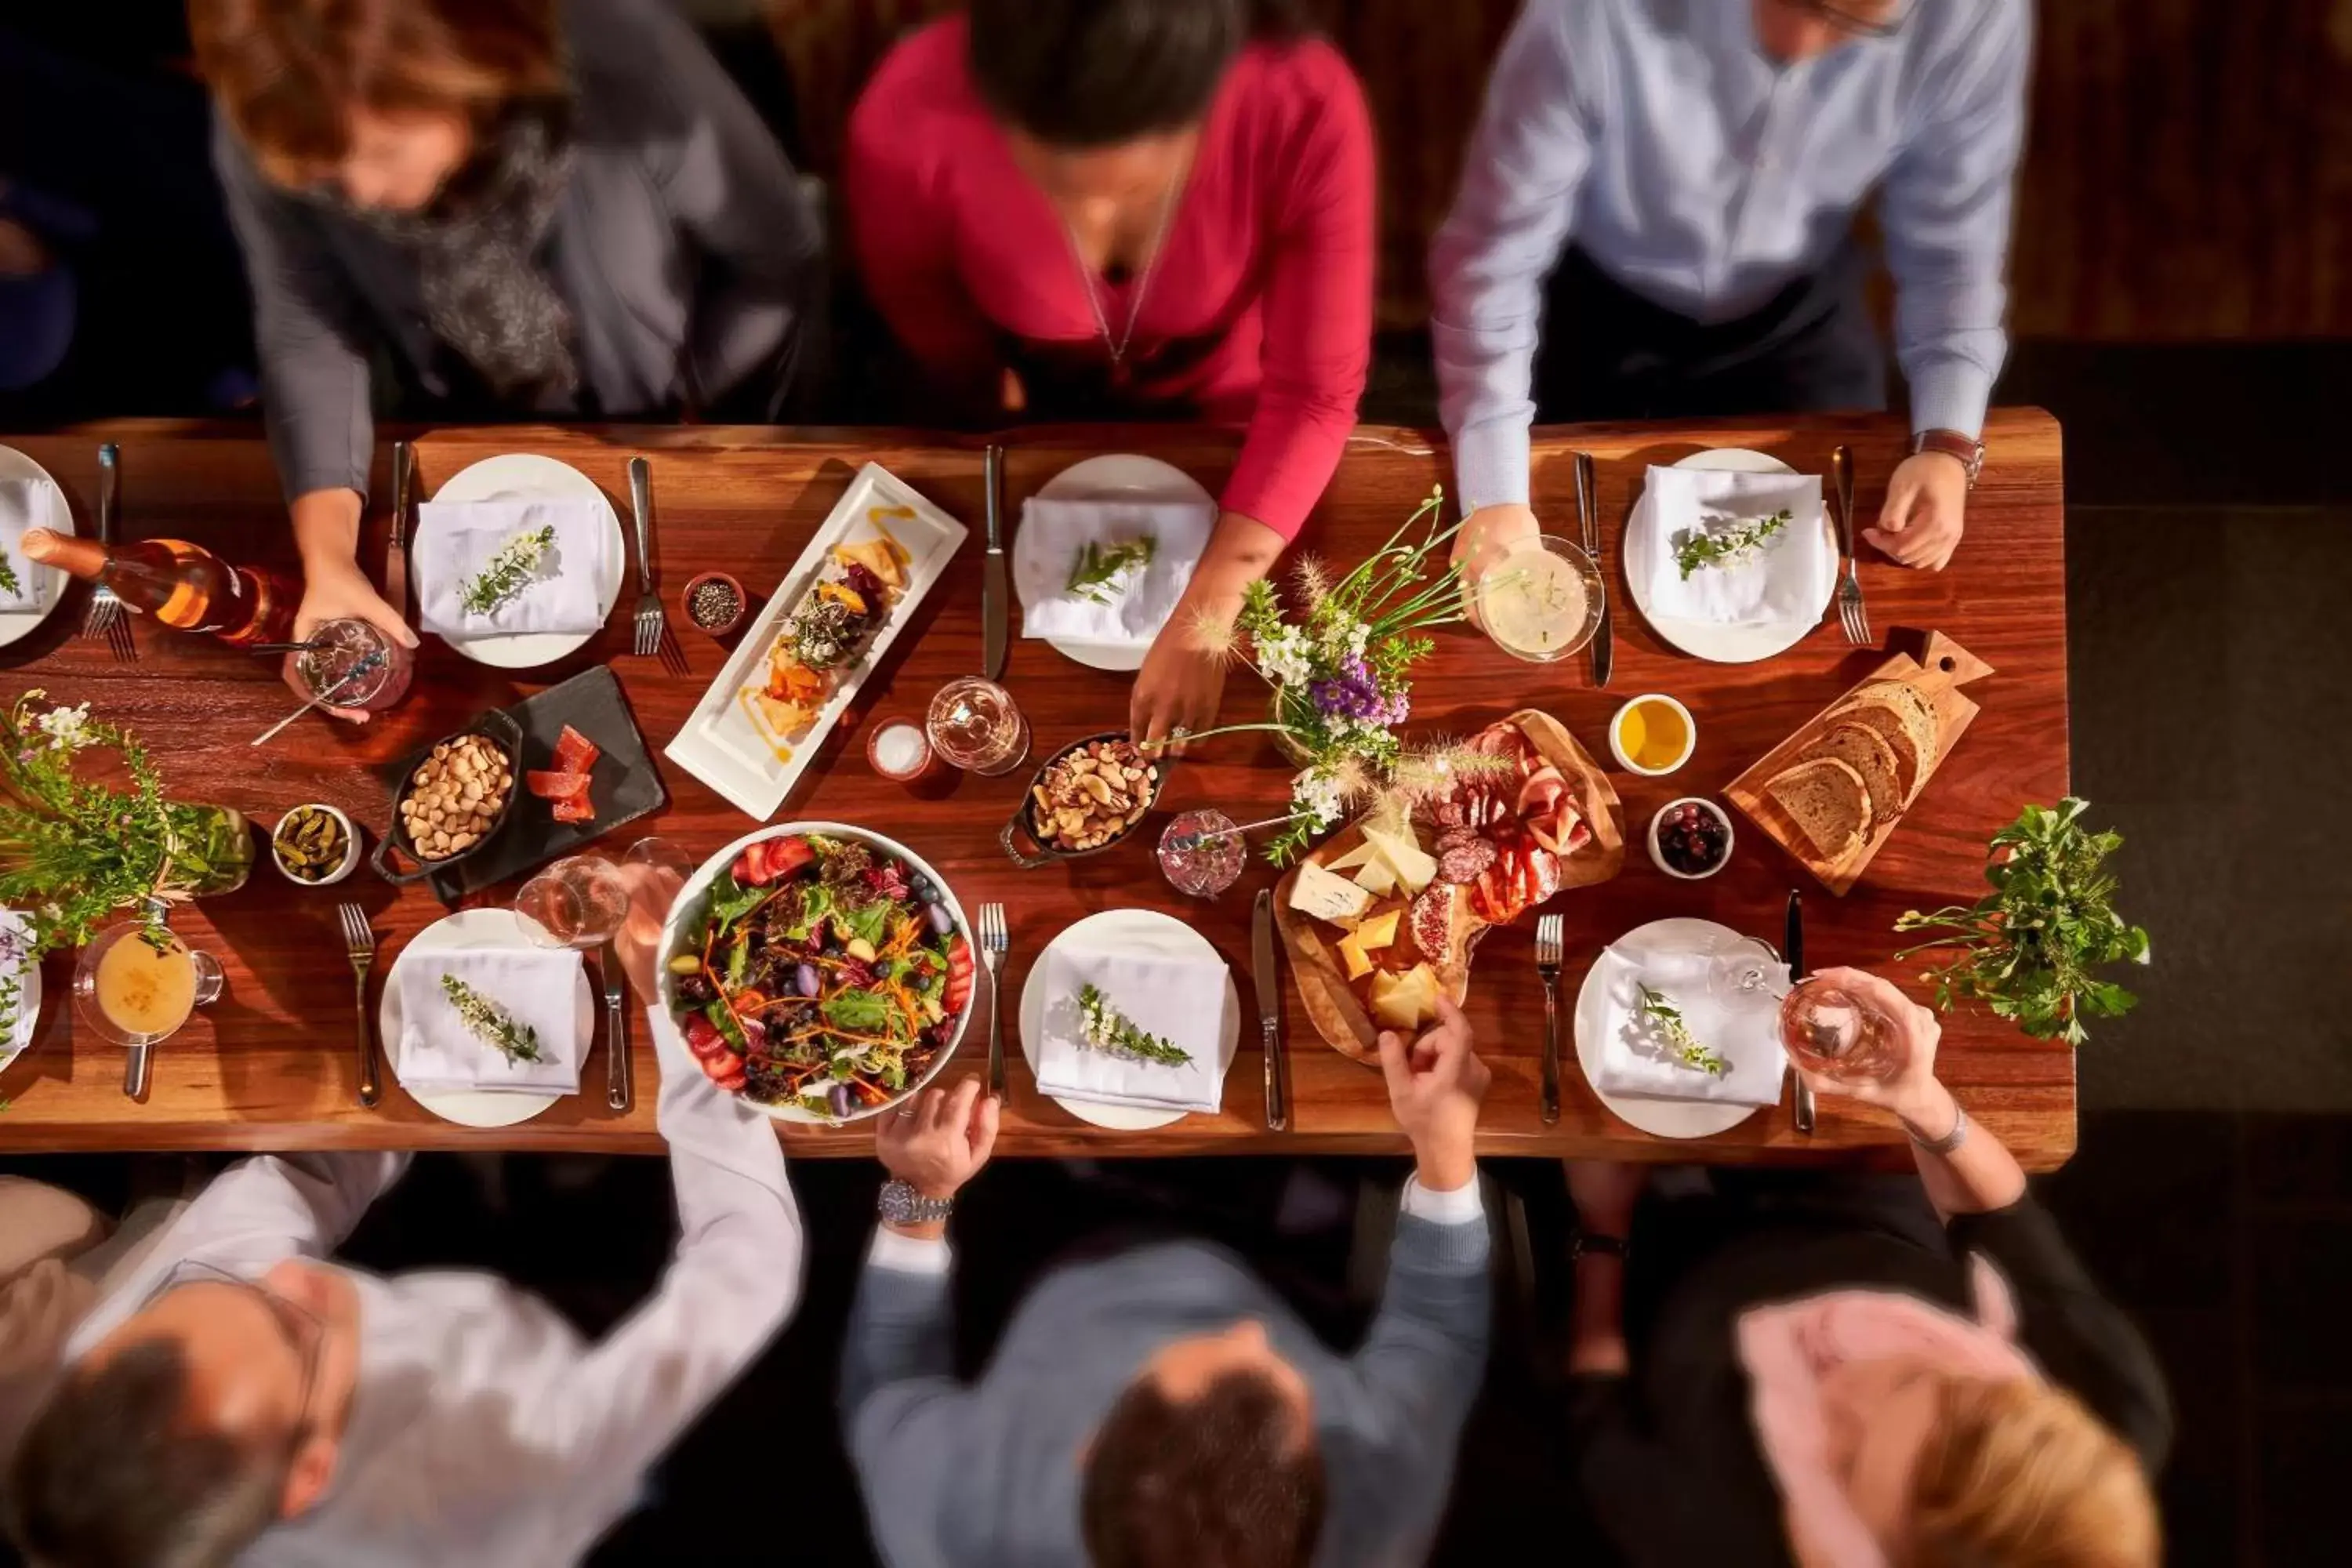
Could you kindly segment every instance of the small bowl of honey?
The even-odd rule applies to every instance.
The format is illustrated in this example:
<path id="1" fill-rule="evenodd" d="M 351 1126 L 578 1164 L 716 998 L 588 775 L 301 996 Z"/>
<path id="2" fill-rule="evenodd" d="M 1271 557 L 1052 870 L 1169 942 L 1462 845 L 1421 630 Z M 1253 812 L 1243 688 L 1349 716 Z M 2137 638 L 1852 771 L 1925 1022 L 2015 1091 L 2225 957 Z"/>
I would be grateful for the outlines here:
<path id="1" fill-rule="evenodd" d="M 1612 718 L 1609 731 L 1611 749 L 1619 763 L 1633 772 L 1648 776 L 1661 776 L 1676 771 L 1689 760 L 1696 747 L 1696 725 L 1688 710 L 1677 700 L 1663 694 L 1643 694 L 1627 700 Z"/>

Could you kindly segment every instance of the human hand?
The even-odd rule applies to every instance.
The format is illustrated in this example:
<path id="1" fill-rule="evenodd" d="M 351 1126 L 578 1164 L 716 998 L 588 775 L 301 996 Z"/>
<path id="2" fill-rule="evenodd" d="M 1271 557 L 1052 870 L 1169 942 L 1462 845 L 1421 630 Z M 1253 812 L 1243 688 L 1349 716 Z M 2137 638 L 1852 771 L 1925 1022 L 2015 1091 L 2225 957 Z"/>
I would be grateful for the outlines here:
<path id="1" fill-rule="evenodd" d="M 1892 1079 L 1848 1080 L 1799 1068 L 1798 1071 L 1818 1094 L 1841 1096 L 1893 1112 L 1917 1126 L 1927 1126 L 1950 1117 L 1942 1108 L 1949 1097 L 1935 1076 L 1935 1061 L 1941 1026 L 1933 1011 L 1913 1001 L 1893 983 L 1859 969 L 1836 967 L 1817 971 L 1814 976 L 1844 991 L 1863 1004 L 1885 1015 L 1896 1035 L 1893 1045 L 1903 1064 Z"/>
<path id="2" fill-rule="evenodd" d="M 1129 731 L 1137 743 L 1149 749 L 1164 744 L 1167 754 L 1182 755 L 1186 746 L 1177 731 L 1201 732 L 1214 726 L 1226 677 L 1227 661 L 1222 651 L 1202 647 L 1189 599 L 1181 603 L 1156 637 L 1137 677 L 1130 701 Z"/>
<path id="3" fill-rule="evenodd" d="M 1485 572 L 1540 534 L 1539 524 L 1530 507 L 1518 503 L 1501 503 L 1477 508 L 1465 521 L 1453 542 L 1451 560 L 1460 569 L 1464 584 L 1475 584 Z M 1472 597 L 1468 609 L 1472 619 L 1477 621 L 1475 596 Z"/>
<path id="4" fill-rule="evenodd" d="M 335 619 L 356 618 L 368 622 L 404 647 L 415 648 L 419 640 L 394 608 L 383 600 L 355 561 L 313 563 L 307 572 L 304 593 L 294 619 L 292 636 L 296 641 L 307 640 L 320 625 Z M 313 694 L 296 670 L 297 655 L 289 655 L 282 661 L 281 673 L 288 686 L 305 700 Z M 370 716 L 365 711 L 328 706 L 320 710 L 335 718 L 355 723 L 365 723 Z"/>
<path id="5" fill-rule="evenodd" d="M 877 1119 L 877 1154 L 887 1170 L 927 1198 L 942 1200 L 953 1197 L 988 1162 L 999 1130 L 1001 1104 L 993 1096 L 982 1098 L 983 1080 L 976 1077 L 965 1079 L 951 1090 L 932 1087 Z"/>
<path id="6" fill-rule="evenodd" d="M 1647 1182 L 1648 1168 L 1635 1163 L 1608 1161 L 1568 1160 L 1563 1162 L 1568 1186 L 1580 1226 L 1589 1233 L 1623 1239 L 1628 1235 L 1635 1207 Z"/>
<path id="7" fill-rule="evenodd" d="M 660 941 L 670 906 L 684 882 L 674 869 L 630 860 L 617 868 L 629 896 L 629 910 L 613 940 L 614 952 L 640 1005 L 652 1005 L 659 1000 L 657 968 Z"/>
<path id="8" fill-rule="evenodd" d="M 1941 570 L 1956 552 L 1963 533 L 1968 489 L 1966 468 L 1958 458 L 1948 453 L 1932 451 L 1914 454 L 1900 464 L 1892 475 L 1877 526 L 1864 529 L 1862 535 L 1894 561 L 1907 566 Z"/>
<path id="9" fill-rule="evenodd" d="M 1491 1081 L 1491 1071 L 1473 1051 L 1473 1033 L 1465 1016 L 1449 998 L 1438 997 L 1439 1022 L 1410 1044 L 1394 1030 L 1380 1034 L 1378 1047 L 1393 1114 L 1413 1146 L 1422 1185 L 1433 1191 L 1454 1191 L 1475 1177 L 1475 1136 L 1480 1107 Z"/>

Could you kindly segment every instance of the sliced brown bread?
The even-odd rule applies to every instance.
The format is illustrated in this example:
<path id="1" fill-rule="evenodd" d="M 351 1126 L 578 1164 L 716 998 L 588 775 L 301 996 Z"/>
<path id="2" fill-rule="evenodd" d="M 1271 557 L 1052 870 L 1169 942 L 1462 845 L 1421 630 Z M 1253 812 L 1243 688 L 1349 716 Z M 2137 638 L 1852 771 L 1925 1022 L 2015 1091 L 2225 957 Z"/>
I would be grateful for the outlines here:
<path id="1" fill-rule="evenodd" d="M 1847 763 L 1861 774 L 1867 790 L 1874 826 L 1899 816 L 1909 798 L 1902 784 L 1902 773 L 1895 749 L 1879 731 L 1864 722 L 1853 721 L 1832 723 L 1823 736 L 1800 752 L 1801 761 L 1830 756 Z"/>
<path id="2" fill-rule="evenodd" d="M 1926 696 L 1906 683 L 1890 680 L 1868 682 L 1824 717 L 1828 724 L 1854 721 L 1869 725 L 1885 738 L 1895 755 L 1905 806 L 1915 797 L 1923 780 L 1933 772 L 1939 752 L 1939 724 L 1932 704 Z"/>
<path id="3" fill-rule="evenodd" d="M 1787 812 L 1823 859 L 1834 861 L 1860 846 L 1869 834 L 1872 823 L 1868 792 L 1862 774 L 1848 763 L 1831 756 L 1800 762 L 1766 781 L 1765 792 Z"/>

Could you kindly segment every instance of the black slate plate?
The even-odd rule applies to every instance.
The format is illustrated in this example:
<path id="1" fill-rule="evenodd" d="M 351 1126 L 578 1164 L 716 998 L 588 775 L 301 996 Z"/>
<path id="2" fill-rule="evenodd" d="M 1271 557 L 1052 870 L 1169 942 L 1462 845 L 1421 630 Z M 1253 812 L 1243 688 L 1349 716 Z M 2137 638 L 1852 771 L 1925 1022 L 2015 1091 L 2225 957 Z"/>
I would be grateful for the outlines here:
<path id="1" fill-rule="evenodd" d="M 428 880 L 444 904 L 454 905 L 466 896 L 576 851 L 603 836 L 662 807 L 667 794 L 618 681 L 609 667 L 590 669 L 505 710 L 522 731 L 522 770 L 551 771 L 555 747 L 566 724 L 572 725 L 602 749 L 592 772 L 590 797 L 596 813 L 593 821 L 571 825 L 553 821 L 549 803 L 520 790 L 507 826 L 483 850 Z"/>

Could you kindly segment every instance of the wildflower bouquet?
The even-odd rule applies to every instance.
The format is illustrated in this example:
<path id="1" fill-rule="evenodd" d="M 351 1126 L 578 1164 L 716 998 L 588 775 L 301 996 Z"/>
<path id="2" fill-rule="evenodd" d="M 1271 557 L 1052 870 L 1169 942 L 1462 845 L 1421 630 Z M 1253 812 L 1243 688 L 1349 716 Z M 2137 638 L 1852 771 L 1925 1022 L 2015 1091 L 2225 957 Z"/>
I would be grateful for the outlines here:
<path id="1" fill-rule="evenodd" d="M 88 705 L 47 707 L 44 689 L 27 689 L 0 721 L 0 903 L 26 909 L 35 931 L 33 953 L 87 942 L 108 915 L 120 909 L 141 908 L 152 924 L 170 903 L 239 885 L 251 864 L 254 847 L 242 816 L 223 807 L 169 804 L 163 797 L 162 779 L 142 746 L 126 730 L 90 721 Z M 127 788 L 77 778 L 77 758 L 92 750 L 114 752 L 129 782 Z"/>
<path id="2" fill-rule="evenodd" d="M 1322 562 L 1306 557 L 1292 569 L 1295 611 L 1286 611 L 1281 594 L 1270 580 L 1252 584 L 1232 625 L 1201 627 L 1204 644 L 1246 658 L 1275 693 L 1270 723 L 1230 726 L 1208 734 L 1271 730 L 1302 768 L 1292 782 L 1292 814 L 1264 850 L 1271 863 L 1284 865 L 1358 804 L 1385 788 L 1406 753 L 1395 730 L 1409 717 L 1412 668 L 1434 649 L 1430 628 L 1464 619 L 1457 574 L 1443 554 L 1456 528 L 1438 526 L 1444 493 L 1440 486 L 1373 555 L 1335 582 Z"/>

